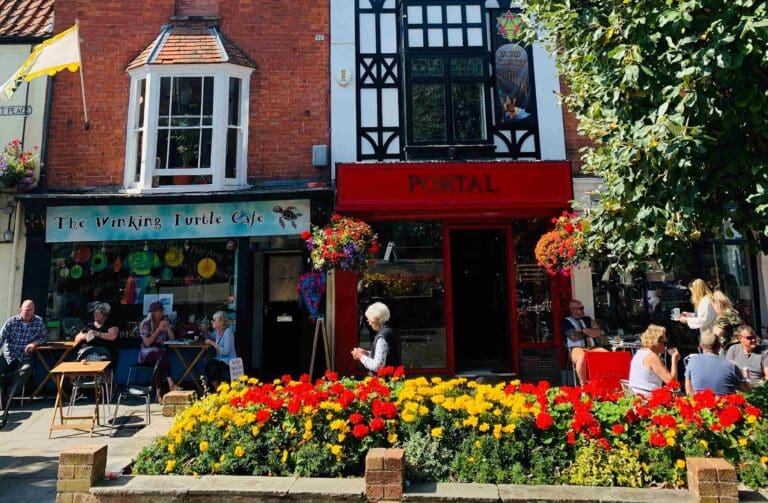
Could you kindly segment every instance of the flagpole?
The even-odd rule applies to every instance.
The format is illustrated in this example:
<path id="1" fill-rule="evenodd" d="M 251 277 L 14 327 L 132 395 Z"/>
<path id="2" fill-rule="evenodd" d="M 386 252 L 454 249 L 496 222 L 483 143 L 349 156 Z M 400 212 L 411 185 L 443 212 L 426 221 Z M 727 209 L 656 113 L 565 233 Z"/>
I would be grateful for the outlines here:
<path id="1" fill-rule="evenodd" d="M 87 113 L 86 96 L 85 98 L 84 84 L 83 67 L 82 58 L 80 52 L 79 22 L 79 18 L 75 20 L 77 30 L 76 28 L 77 44 L 77 49 L 78 59 L 80 63 L 79 66 L 79 70 L 81 86 L 81 92 L 84 110 L 84 129 L 87 130 L 89 129 L 89 122 Z"/>

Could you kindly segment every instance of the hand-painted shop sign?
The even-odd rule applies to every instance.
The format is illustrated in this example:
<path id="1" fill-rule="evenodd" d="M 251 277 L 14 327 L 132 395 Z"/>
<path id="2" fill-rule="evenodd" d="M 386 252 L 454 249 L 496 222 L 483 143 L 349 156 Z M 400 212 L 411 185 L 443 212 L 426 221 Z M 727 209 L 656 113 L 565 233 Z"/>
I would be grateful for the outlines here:
<path id="1" fill-rule="evenodd" d="M 79 242 L 209 238 L 299 234 L 310 227 L 310 208 L 308 200 L 279 200 L 226 203 L 196 204 L 82 206 L 57 206 L 48 208 L 46 218 L 46 242 Z"/>
<path id="2" fill-rule="evenodd" d="M 16 106 L 0 106 L 0 116 L 20 116 L 31 115 L 33 111 L 33 106 L 18 105 Z"/>
<path id="3" fill-rule="evenodd" d="M 554 210 L 568 208 L 573 197 L 570 166 L 568 161 L 494 162 L 399 162 L 377 163 L 342 163 L 337 165 L 337 211 L 358 214 L 362 216 L 396 214 L 405 217 L 439 218 L 444 216 L 486 217 L 490 215 L 513 217 L 550 216 Z"/>

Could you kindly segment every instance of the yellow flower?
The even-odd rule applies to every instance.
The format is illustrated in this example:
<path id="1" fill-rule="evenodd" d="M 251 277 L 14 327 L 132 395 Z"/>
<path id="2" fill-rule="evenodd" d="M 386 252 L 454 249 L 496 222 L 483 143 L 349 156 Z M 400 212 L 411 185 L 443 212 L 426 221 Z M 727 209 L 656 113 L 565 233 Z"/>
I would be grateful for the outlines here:
<path id="1" fill-rule="evenodd" d="M 175 452 L 175 444 L 168 444 L 167 447 L 167 449 L 170 454 L 174 454 Z"/>
<path id="2" fill-rule="evenodd" d="M 515 429 L 516 431 L 516 426 L 514 423 L 510 423 L 506 425 L 502 429 L 504 433 L 514 433 Z"/>
<path id="3" fill-rule="evenodd" d="M 418 411 L 419 414 L 422 415 L 426 415 L 429 411 L 429 409 L 425 406 L 419 406 Z"/>
<path id="4" fill-rule="evenodd" d="M 484 422 L 485 423 L 480 424 L 478 428 L 479 431 L 481 432 L 485 432 L 489 430 L 490 429 L 490 425 L 489 424 Z"/>
<path id="5" fill-rule="evenodd" d="M 249 381 L 249 380 L 248 376 L 244 375 L 243 375 L 239 377 L 239 381 L 241 382 L 245 382 Z"/>
<path id="6" fill-rule="evenodd" d="M 768 456 L 763 456 L 760 458 L 760 462 L 763 464 L 768 464 Z"/>
<path id="7" fill-rule="evenodd" d="M 245 451 L 242 446 L 238 445 L 235 449 L 234 452 L 235 456 L 239 458 L 243 456 L 245 453 Z"/>
<path id="8" fill-rule="evenodd" d="M 708 448 L 708 442 L 705 440 L 703 439 L 699 441 L 699 444 L 706 449 Z"/>
<path id="9" fill-rule="evenodd" d="M 339 433 L 337 437 L 339 443 L 342 443 L 346 437 L 346 434 L 344 433 Z"/>
<path id="10" fill-rule="evenodd" d="M 333 415 L 331 413 L 327 413 L 329 414 L 326 414 L 326 419 L 327 421 L 331 421 L 333 419 Z"/>
<path id="11" fill-rule="evenodd" d="M 176 461 L 175 459 L 171 459 L 167 461 L 165 468 L 165 473 L 169 473 L 173 471 L 176 465 Z"/>
<path id="12" fill-rule="evenodd" d="M 747 423 L 752 424 L 756 423 L 757 421 L 757 417 L 751 414 L 747 416 Z"/>
<path id="13" fill-rule="evenodd" d="M 253 436 L 258 436 L 260 432 L 260 426 L 256 425 L 257 426 L 253 426 L 251 430 Z"/>
<path id="14" fill-rule="evenodd" d="M 443 428 L 441 427 L 436 427 L 431 429 L 431 436 L 437 438 L 441 437 L 443 433 Z"/>
<path id="15" fill-rule="evenodd" d="M 284 465 L 285 464 L 288 458 L 288 454 L 289 454 L 287 450 L 283 450 L 281 461 Z"/>
<path id="16" fill-rule="evenodd" d="M 219 472 L 221 467 L 220 463 L 216 462 L 218 463 L 214 463 L 212 467 L 212 472 L 215 473 Z"/>
<path id="17" fill-rule="evenodd" d="M 332 454 L 336 456 L 336 457 L 340 457 L 342 452 L 342 446 L 340 445 L 330 445 L 329 448 Z"/>
<path id="18" fill-rule="evenodd" d="M 474 463 L 475 459 L 475 458 L 471 456 L 467 458 L 467 462 L 470 463 Z"/>
<path id="19" fill-rule="evenodd" d="M 397 442 L 398 438 L 397 434 L 395 433 L 389 433 L 387 439 L 387 440 L 390 444 L 394 444 Z"/>
<path id="20" fill-rule="evenodd" d="M 747 444 L 747 439 L 745 438 L 739 438 L 738 440 L 738 444 L 741 446 L 746 446 Z"/>
<path id="21" fill-rule="evenodd" d="M 200 452 L 205 452 L 207 451 L 209 447 L 209 443 L 206 441 L 201 441 L 199 444 L 199 448 Z"/>
<path id="22" fill-rule="evenodd" d="M 685 468 L 686 464 L 684 460 L 680 459 L 677 459 L 675 463 L 676 468 L 681 469 Z"/>
<path id="23" fill-rule="evenodd" d="M 415 421 L 416 417 L 411 413 L 403 411 L 405 412 L 401 413 L 401 417 L 404 422 L 409 423 Z"/>
<path id="24" fill-rule="evenodd" d="M 667 445 L 670 446 L 675 446 L 676 444 L 675 438 L 673 437 L 668 437 L 667 440 Z"/>
<path id="25" fill-rule="evenodd" d="M 482 447 L 482 442 L 480 440 L 476 440 L 474 444 L 477 449 L 483 448 Z"/>

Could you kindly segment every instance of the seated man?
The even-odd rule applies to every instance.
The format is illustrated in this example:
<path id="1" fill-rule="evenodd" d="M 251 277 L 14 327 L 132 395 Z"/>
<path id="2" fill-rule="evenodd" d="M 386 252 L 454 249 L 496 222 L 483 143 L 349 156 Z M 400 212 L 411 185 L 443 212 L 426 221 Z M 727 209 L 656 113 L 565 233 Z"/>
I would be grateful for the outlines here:
<path id="1" fill-rule="evenodd" d="M 707 389 L 711 390 L 717 395 L 725 395 L 734 393 L 740 389 L 746 389 L 746 383 L 739 368 L 733 363 L 719 356 L 720 344 L 719 338 L 710 329 L 701 333 L 700 344 L 701 354 L 692 355 L 688 361 L 685 372 L 685 383 L 686 393 L 690 395 Z"/>
<path id="2" fill-rule="evenodd" d="M 566 317 L 563 322 L 561 332 L 565 340 L 579 380 L 582 385 L 585 381 L 584 370 L 584 362 L 586 353 L 590 351 L 606 351 L 605 349 L 597 346 L 595 341 L 603 334 L 595 320 L 584 315 L 584 307 L 581 301 L 574 299 L 569 304 L 570 316 Z"/>
<path id="3" fill-rule="evenodd" d="M 726 354 L 726 358 L 737 366 L 742 372 L 750 385 L 759 384 L 768 380 L 768 349 L 763 348 L 759 345 L 757 336 L 754 330 L 748 325 L 741 325 L 737 330 L 739 344 L 735 344 L 729 348 Z"/>
<path id="4" fill-rule="evenodd" d="M 27 383 L 31 375 L 33 368 L 32 354 L 37 346 L 48 341 L 47 329 L 42 319 L 35 314 L 35 303 L 31 300 L 25 300 L 20 307 L 19 314 L 8 318 L 0 330 L 0 346 L 2 350 L 0 357 L 0 398 L 0 424 L 4 424 L 10 402 L 16 391 Z"/>
<path id="5" fill-rule="evenodd" d="M 74 340 L 80 346 L 78 350 L 78 355 L 77 360 L 81 359 L 81 355 L 98 353 L 102 355 L 104 360 L 110 360 L 113 364 L 113 368 L 117 360 L 118 354 L 117 346 L 115 342 L 118 338 L 120 329 L 109 317 L 111 310 L 111 306 L 107 303 L 102 302 L 96 304 L 93 309 L 93 319 L 88 321 L 77 335 Z"/>

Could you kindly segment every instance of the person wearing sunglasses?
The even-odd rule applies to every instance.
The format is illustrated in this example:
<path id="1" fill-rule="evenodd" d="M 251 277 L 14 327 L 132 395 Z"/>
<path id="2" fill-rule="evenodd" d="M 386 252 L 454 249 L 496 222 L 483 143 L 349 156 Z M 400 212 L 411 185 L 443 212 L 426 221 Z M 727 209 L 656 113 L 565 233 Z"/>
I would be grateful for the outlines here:
<path id="1" fill-rule="evenodd" d="M 586 353 L 592 351 L 607 351 L 604 348 L 597 346 L 597 341 L 602 334 L 602 332 L 597 322 L 585 315 L 584 306 L 581 301 L 574 299 L 569 304 L 569 309 L 570 315 L 564 319 L 561 330 L 566 342 L 566 345 L 575 368 L 578 379 L 583 386 L 585 382 L 584 370 Z"/>
<path id="2" fill-rule="evenodd" d="M 707 330 L 701 334 L 700 345 L 701 353 L 692 355 L 688 360 L 685 371 L 685 387 L 687 395 L 692 395 L 701 391 L 708 390 L 713 391 L 715 395 L 719 396 L 731 394 L 737 391 L 746 389 L 746 382 L 741 371 L 734 363 L 719 355 L 720 343 L 718 336 L 713 331 Z"/>
<path id="3" fill-rule="evenodd" d="M 760 384 L 768 379 L 768 349 L 760 346 L 759 340 L 754 330 L 749 325 L 742 325 L 737 330 L 739 344 L 734 345 L 729 348 L 726 354 L 726 358 L 741 369 L 747 381 L 750 385 Z"/>

